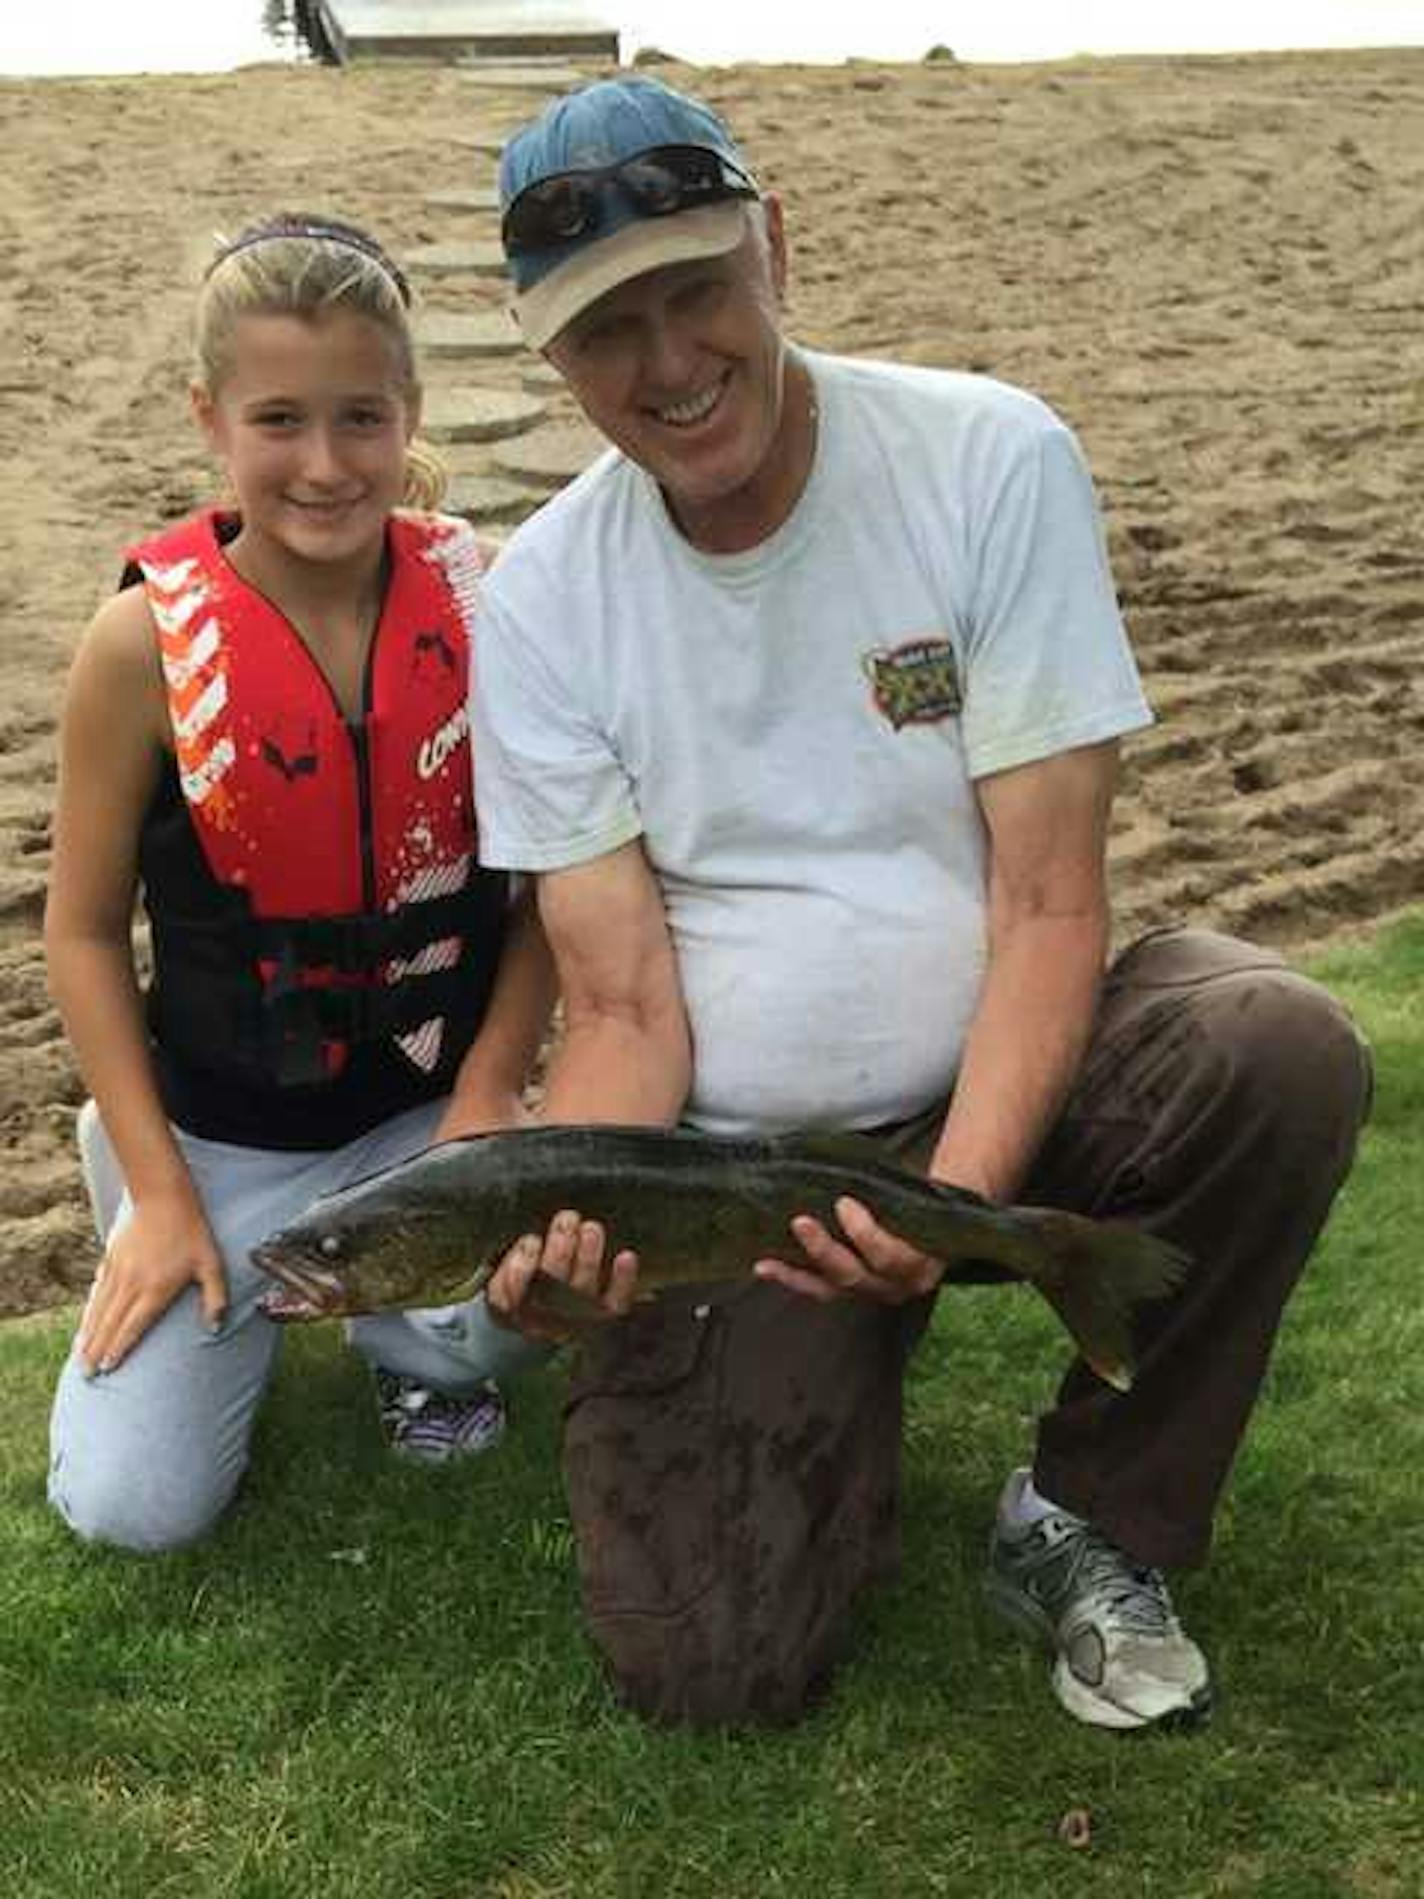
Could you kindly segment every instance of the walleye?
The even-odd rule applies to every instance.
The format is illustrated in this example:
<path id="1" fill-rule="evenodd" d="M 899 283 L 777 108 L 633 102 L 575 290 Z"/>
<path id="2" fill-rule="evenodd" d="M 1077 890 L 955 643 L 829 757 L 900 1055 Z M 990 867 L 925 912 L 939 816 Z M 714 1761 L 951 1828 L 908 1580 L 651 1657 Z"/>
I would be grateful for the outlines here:
<path id="1" fill-rule="evenodd" d="M 591 1124 L 502 1131 L 443 1143 L 315 1202 L 298 1222 L 267 1237 L 252 1253 L 253 1261 L 280 1285 L 262 1301 L 270 1317 L 301 1320 L 459 1301 L 479 1293 L 511 1245 L 524 1234 L 543 1234 L 554 1214 L 567 1207 L 604 1224 L 610 1247 L 638 1252 L 640 1299 L 674 1287 L 713 1285 L 746 1278 L 757 1258 L 794 1256 L 791 1216 L 809 1212 L 836 1232 L 835 1201 L 846 1194 L 863 1203 L 885 1227 L 947 1264 L 946 1280 L 1019 1278 L 1034 1286 L 1060 1316 L 1085 1360 L 1107 1383 L 1126 1390 L 1132 1381 L 1130 1309 L 1177 1285 L 1189 1262 L 1175 1247 L 1134 1227 L 1045 1208 L 996 1206 L 967 1191 L 927 1180 L 888 1163 L 871 1140 L 853 1135 L 718 1137 L 691 1131 Z"/>

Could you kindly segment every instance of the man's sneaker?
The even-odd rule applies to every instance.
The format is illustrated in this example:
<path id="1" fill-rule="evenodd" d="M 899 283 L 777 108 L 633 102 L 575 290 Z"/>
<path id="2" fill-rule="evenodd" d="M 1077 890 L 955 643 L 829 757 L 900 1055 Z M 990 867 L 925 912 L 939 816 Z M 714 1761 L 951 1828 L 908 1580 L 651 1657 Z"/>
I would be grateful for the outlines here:
<path id="1" fill-rule="evenodd" d="M 991 1537 L 985 1591 L 991 1604 L 1021 1629 L 1044 1640 L 1055 1655 L 1052 1682 L 1061 1704 L 1081 1721 L 1117 1729 L 1190 1725 L 1206 1717 L 1212 1700 L 1206 1662 L 1198 1646 L 1182 1631 L 1160 1570 L 1139 1566 L 1083 1519 L 1056 1508 L 1032 1521 L 1019 1521 L 1015 1507 L 1030 1473 L 1017 1469 L 1006 1484 Z"/>
<path id="2" fill-rule="evenodd" d="M 494 1449 L 504 1434 L 506 1416 L 503 1398 L 494 1381 L 487 1381 L 474 1393 L 456 1396 L 440 1393 L 408 1377 L 377 1369 L 375 1375 L 377 1401 L 382 1429 L 390 1449 L 398 1455 L 428 1464 L 441 1464 Z"/>

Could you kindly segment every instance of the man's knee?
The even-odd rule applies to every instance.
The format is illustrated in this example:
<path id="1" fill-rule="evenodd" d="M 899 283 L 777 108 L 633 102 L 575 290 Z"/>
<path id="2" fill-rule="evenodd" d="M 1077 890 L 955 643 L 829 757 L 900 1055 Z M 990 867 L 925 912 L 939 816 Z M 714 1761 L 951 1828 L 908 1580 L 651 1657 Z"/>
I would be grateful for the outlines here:
<path id="1" fill-rule="evenodd" d="M 638 1313 L 590 1343 L 577 1367 L 566 1420 L 564 1471 L 588 1624 L 624 1700 L 651 1719 L 706 1727 L 789 1723 L 804 1714 L 828 1679 L 862 1589 L 893 1571 L 898 1556 L 900 1421 L 905 1332 L 903 1319 L 854 1302 L 819 1308 L 775 1287 L 759 1285 L 724 1301 Z"/>
<path id="2" fill-rule="evenodd" d="M 1321 986 L 1286 967 L 1243 970 L 1214 987 L 1201 1014 L 1235 1112 L 1257 1112 L 1322 1152 L 1353 1153 L 1355 1140 L 1369 1110 L 1373 1071 L 1368 1046 L 1343 1007 Z"/>
<path id="3" fill-rule="evenodd" d="M 835 1641 L 788 1641 L 788 1631 L 737 1629 L 708 1615 L 706 1602 L 672 1625 L 657 1618 L 593 1617 L 589 1629 L 602 1653 L 619 1700 L 644 1717 L 657 1723 L 706 1729 L 790 1725 L 804 1717 L 824 1695 L 832 1675 L 842 1630 Z"/>
<path id="4" fill-rule="evenodd" d="M 1160 1035 L 1171 1044 L 1184 1106 L 1194 1113 L 1215 1111 L 1236 1121 L 1264 1119 L 1327 1148 L 1353 1149 L 1354 1138 L 1368 1111 L 1372 1082 L 1369 1048 L 1345 1010 L 1323 987 L 1292 969 L 1277 953 L 1215 932 L 1184 930 L 1159 933 L 1134 946 L 1122 961 L 1123 977 L 1139 999 L 1161 998 Z"/>

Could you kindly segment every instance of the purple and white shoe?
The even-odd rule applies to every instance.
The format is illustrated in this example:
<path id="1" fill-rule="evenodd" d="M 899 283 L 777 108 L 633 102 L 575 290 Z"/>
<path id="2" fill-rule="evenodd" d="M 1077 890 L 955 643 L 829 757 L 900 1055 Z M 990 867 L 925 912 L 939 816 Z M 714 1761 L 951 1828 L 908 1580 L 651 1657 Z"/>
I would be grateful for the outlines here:
<path id="1" fill-rule="evenodd" d="M 375 1373 L 377 1400 L 382 1430 L 389 1448 L 399 1456 L 436 1466 L 491 1451 L 501 1442 L 506 1424 L 506 1406 L 497 1385 L 489 1380 L 474 1392 L 458 1395 L 442 1393 L 405 1376 L 377 1369 Z"/>

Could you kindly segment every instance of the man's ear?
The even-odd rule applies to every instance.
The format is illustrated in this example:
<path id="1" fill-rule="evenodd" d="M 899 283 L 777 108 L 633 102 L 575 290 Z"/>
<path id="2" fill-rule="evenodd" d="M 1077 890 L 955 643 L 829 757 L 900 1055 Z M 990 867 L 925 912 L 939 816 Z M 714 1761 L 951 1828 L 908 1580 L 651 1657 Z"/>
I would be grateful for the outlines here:
<path id="1" fill-rule="evenodd" d="M 777 192 L 767 192 L 762 201 L 772 282 L 778 305 L 784 303 L 788 279 L 788 254 L 782 200 Z"/>

